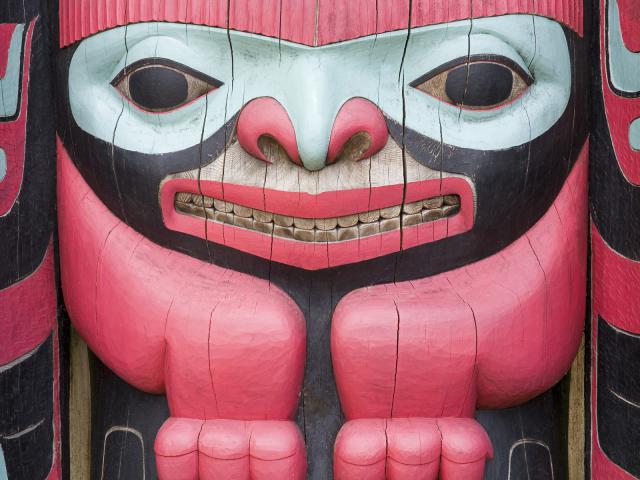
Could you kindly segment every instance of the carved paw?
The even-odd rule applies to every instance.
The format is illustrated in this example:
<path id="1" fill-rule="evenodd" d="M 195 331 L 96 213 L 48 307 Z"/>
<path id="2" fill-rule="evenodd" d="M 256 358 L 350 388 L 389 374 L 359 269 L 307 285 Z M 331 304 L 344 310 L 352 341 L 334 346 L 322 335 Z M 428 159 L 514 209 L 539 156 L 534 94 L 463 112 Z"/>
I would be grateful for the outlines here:
<path id="1" fill-rule="evenodd" d="M 395 418 L 393 419 L 366 419 L 349 421 L 342 428 L 337 437 L 334 453 L 334 479 L 339 480 L 418 480 L 479 480 L 483 478 L 486 459 L 494 456 L 491 443 L 485 431 L 475 420 L 466 418 Z"/>
<path id="2" fill-rule="evenodd" d="M 168 480 L 209 480 L 218 479 L 233 480 L 304 479 L 306 471 L 306 455 L 303 438 L 294 422 L 273 420 L 261 421 L 217 420 L 199 420 L 180 418 L 169 418 L 158 433 L 155 444 L 156 459 L 159 479 Z"/>

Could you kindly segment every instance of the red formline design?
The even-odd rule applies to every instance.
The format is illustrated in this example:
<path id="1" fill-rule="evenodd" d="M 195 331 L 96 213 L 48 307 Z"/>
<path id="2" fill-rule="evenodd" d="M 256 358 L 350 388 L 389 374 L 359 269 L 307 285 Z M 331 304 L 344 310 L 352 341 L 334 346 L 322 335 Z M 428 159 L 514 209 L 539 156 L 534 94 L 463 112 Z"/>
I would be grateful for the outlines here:
<path id="1" fill-rule="evenodd" d="M 620 21 L 622 34 L 625 45 L 631 51 L 636 52 L 640 52 L 640 31 L 637 27 L 640 23 L 640 4 L 635 0 L 618 0 L 618 4 L 620 13 Z"/>
<path id="2" fill-rule="evenodd" d="M 17 25 L 18 24 L 0 24 L 0 78 L 4 77 L 6 73 L 8 58 L 8 52 L 13 34 Z"/>
<path id="3" fill-rule="evenodd" d="M 57 305 L 54 276 L 53 246 L 51 241 L 42 262 L 34 273 L 22 280 L 0 291 L 0 331 L 3 335 L 0 339 L 0 365 L 10 362 L 32 350 L 49 336 L 55 323 Z"/>
<path id="4" fill-rule="evenodd" d="M 627 98 L 619 95 L 611 89 L 607 64 L 607 56 L 603 54 L 600 59 L 602 76 L 602 91 L 605 108 L 604 115 L 608 124 L 615 156 L 621 170 L 628 181 L 635 185 L 640 185 L 640 152 L 632 148 L 629 142 L 629 125 L 640 116 L 640 98 Z M 600 43 L 601 53 L 608 50 L 605 15 L 603 13 L 600 24 Z M 621 24 L 625 17 L 624 6 L 625 2 L 619 0 L 621 15 Z M 601 12 L 606 12 L 607 5 L 606 0 L 600 0 Z M 622 24 L 623 33 L 628 33 L 630 29 Z M 628 5 L 627 10 L 638 10 L 640 6 L 632 7 Z M 629 47 L 630 37 L 625 35 L 624 39 Z"/>
<path id="5" fill-rule="evenodd" d="M 640 297 L 637 292 L 640 281 L 640 262 L 629 259 L 621 255 L 608 246 L 594 224 L 591 229 L 592 247 L 592 267 L 594 312 L 607 320 L 607 322 L 618 328 L 634 334 L 640 334 Z"/>
<path id="6" fill-rule="evenodd" d="M 203 0 L 60 0 L 60 45 L 64 47 L 103 30 L 133 23 L 156 21 L 197 24 L 250 32 L 312 46 L 318 46 L 369 35 L 407 28 L 411 17 L 411 28 L 466 19 L 488 17 L 510 14 L 534 14 L 554 19 L 583 35 L 583 2 L 578 0 L 413 0 L 412 11 L 409 17 L 409 1 L 385 0 L 318 0 L 316 8 L 316 0 L 235 0 L 228 3 Z"/>
<path id="7" fill-rule="evenodd" d="M 591 387 L 591 466 L 593 479 L 620 480 L 631 480 L 636 478 L 609 459 L 600 446 L 598 435 L 598 373 L 597 368 L 598 320 L 600 316 L 615 327 L 633 333 L 640 333 L 638 318 L 640 303 L 637 292 L 637 286 L 640 279 L 640 263 L 623 257 L 606 244 L 596 227 L 592 223 L 591 232 L 592 256 L 591 274 L 592 284 L 591 371 L 592 376 Z"/>

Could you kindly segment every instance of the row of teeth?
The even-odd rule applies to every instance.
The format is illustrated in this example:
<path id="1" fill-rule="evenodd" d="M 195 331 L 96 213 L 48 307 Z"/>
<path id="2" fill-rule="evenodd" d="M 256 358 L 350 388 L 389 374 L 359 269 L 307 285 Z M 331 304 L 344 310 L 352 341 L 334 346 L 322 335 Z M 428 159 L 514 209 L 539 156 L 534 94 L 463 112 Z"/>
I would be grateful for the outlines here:
<path id="1" fill-rule="evenodd" d="M 405 227 L 430 222 L 456 214 L 460 209 L 460 199 L 458 195 L 439 196 L 425 200 L 392 207 L 339 217 L 317 219 L 293 217 L 275 214 L 196 194 L 181 192 L 175 196 L 175 208 L 180 212 L 219 222 L 253 230 L 278 237 L 293 239 L 306 242 L 335 242 L 364 237 L 399 229 L 401 225 Z"/>

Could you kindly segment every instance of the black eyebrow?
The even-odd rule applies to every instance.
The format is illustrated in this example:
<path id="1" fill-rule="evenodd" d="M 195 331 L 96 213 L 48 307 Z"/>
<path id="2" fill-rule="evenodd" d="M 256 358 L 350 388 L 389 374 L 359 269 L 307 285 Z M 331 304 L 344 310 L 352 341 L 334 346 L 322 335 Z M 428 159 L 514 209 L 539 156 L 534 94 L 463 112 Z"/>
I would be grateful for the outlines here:
<path id="1" fill-rule="evenodd" d="M 512 69 L 523 78 L 528 87 L 534 83 L 534 78 L 516 62 L 510 58 L 502 55 L 490 54 L 477 54 L 473 55 L 460 57 L 447 62 L 424 74 L 408 84 L 414 88 L 431 79 L 445 72 L 461 65 L 481 62 L 494 63 L 500 64 Z"/>
<path id="2" fill-rule="evenodd" d="M 211 85 L 216 88 L 222 87 L 223 82 L 181 63 L 166 58 L 158 57 L 150 57 L 139 60 L 123 68 L 110 83 L 115 87 L 129 74 L 142 67 L 149 66 L 164 66 L 176 70 L 194 77 Z"/>

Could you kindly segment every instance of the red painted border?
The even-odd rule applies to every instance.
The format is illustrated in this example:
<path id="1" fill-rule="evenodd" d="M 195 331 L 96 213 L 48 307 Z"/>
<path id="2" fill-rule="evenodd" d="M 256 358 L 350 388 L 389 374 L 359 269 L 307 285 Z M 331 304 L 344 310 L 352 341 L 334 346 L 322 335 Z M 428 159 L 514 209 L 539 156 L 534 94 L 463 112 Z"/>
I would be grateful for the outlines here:
<path id="1" fill-rule="evenodd" d="M 322 45 L 379 33 L 407 28 L 409 24 L 409 2 L 393 0 L 319 0 L 316 13 L 316 0 L 235 0 L 229 3 L 230 9 L 228 16 L 227 3 L 204 0 L 60 0 L 60 44 L 64 47 L 95 33 L 121 25 L 149 21 L 160 21 L 197 24 L 250 32 L 308 45 Z M 466 19 L 521 13 L 536 14 L 554 19 L 583 35 L 583 1 L 576 0 L 414 0 L 410 26 L 417 27 Z"/>
<path id="2" fill-rule="evenodd" d="M 303 242 L 275 237 L 265 234 L 230 225 L 209 221 L 206 225 L 203 219 L 177 212 L 174 207 L 174 197 L 177 192 L 201 193 L 206 196 L 222 199 L 245 206 L 284 215 L 305 218 L 325 218 L 343 216 L 403 204 L 403 185 L 399 185 L 329 192 L 313 195 L 295 192 L 288 192 L 229 184 L 222 186 L 221 182 L 203 181 L 199 182 L 189 179 L 171 179 L 161 186 L 161 204 L 165 225 L 170 229 L 202 238 L 264 258 L 310 270 L 332 267 L 362 261 L 400 251 L 400 230 L 347 241 L 326 244 Z M 410 227 L 403 227 L 403 250 L 466 232 L 472 228 L 474 223 L 474 201 L 470 184 L 462 178 L 452 177 L 411 183 L 406 186 L 405 202 L 409 203 L 440 195 L 457 194 L 461 200 L 461 211 L 454 216 Z"/>
<path id="3" fill-rule="evenodd" d="M 55 324 L 57 304 L 54 276 L 53 246 L 51 241 L 41 264 L 30 276 L 0 291 L 0 356 L 0 365 L 5 364 L 32 350 L 46 339 Z"/>
<path id="4" fill-rule="evenodd" d="M 621 170 L 629 182 L 635 185 L 640 185 L 640 151 L 633 150 L 629 142 L 629 127 L 634 120 L 640 117 L 640 98 L 626 98 L 618 95 L 610 88 L 607 60 L 607 55 L 603 54 L 608 50 L 606 30 L 606 0 L 600 0 L 601 15 L 600 28 L 600 40 L 602 83 L 602 87 L 605 109 L 604 114 L 608 124 L 614 152 Z"/>

